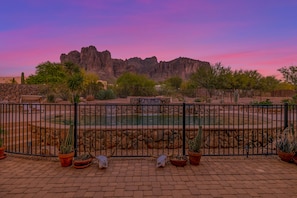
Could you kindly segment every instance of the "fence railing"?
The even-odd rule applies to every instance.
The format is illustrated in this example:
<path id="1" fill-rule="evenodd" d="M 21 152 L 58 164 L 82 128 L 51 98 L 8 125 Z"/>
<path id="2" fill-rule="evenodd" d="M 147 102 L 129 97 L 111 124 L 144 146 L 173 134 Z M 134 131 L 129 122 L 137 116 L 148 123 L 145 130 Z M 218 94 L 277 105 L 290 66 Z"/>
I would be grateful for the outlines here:
<path id="1" fill-rule="evenodd" d="M 28 155 L 47 156 L 58 156 L 60 142 L 68 131 L 70 124 L 74 124 L 75 144 L 74 143 L 75 154 L 79 155 L 87 151 L 95 155 L 120 156 L 124 157 L 145 156 L 156 156 L 161 154 L 176 155 L 187 155 L 188 140 L 194 138 L 198 131 L 199 124 L 203 126 L 203 155 L 272 155 L 277 153 L 277 141 L 284 128 L 290 124 L 296 126 L 296 106 L 288 105 L 272 105 L 266 106 L 238 105 L 190 104 L 173 104 L 136 105 L 128 104 L 0 104 L 0 127 L 6 132 L 1 135 L 6 146 L 6 152 Z"/>

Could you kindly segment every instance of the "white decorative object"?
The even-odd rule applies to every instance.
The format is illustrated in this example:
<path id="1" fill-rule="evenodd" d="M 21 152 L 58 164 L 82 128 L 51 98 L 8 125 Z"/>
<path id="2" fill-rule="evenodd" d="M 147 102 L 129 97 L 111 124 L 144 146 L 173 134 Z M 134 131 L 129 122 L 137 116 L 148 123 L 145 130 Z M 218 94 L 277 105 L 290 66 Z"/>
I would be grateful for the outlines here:
<path id="1" fill-rule="evenodd" d="M 108 166 L 108 160 L 106 156 L 100 155 L 98 156 L 96 156 L 97 161 L 98 160 L 100 170 L 101 169 L 109 167 Z"/>
<path id="2" fill-rule="evenodd" d="M 157 163 L 156 167 L 158 168 L 161 167 L 165 167 L 166 163 L 167 157 L 166 155 L 160 155 L 157 159 Z"/>

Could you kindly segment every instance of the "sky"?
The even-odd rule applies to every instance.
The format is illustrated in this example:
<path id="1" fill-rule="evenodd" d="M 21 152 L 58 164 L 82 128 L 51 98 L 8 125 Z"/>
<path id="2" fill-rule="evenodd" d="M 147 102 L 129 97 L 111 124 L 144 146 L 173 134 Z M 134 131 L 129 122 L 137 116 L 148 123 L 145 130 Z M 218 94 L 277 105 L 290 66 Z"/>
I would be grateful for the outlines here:
<path id="1" fill-rule="evenodd" d="M 60 55 L 75 50 L 80 51 L 82 47 L 95 46 L 98 51 L 110 50 L 112 58 L 125 59 L 136 57 L 144 58 L 156 56 L 159 61 L 169 61 L 179 57 L 186 57 L 215 64 L 220 62 L 224 67 L 229 67 L 233 70 L 256 70 L 264 76 L 272 75 L 278 77 L 282 75 L 277 71 L 280 67 L 297 65 L 297 0 L 291 0 L 141 0 L 6 0 L 1 2 L 0 11 L 0 76 L 20 76 L 22 71 L 27 76 L 35 73 L 36 66 L 47 61 L 60 62 Z"/>

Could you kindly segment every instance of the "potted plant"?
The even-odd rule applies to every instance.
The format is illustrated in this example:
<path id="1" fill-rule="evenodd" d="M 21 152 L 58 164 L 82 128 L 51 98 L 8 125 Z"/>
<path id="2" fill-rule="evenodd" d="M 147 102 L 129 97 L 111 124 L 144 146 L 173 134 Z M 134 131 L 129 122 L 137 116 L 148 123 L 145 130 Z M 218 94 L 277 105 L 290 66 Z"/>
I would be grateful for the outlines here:
<path id="1" fill-rule="evenodd" d="M 171 164 L 176 166 L 181 167 L 185 166 L 187 163 L 187 157 L 184 155 L 176 155 L 178 156 L 174 156 L 171 158 L 170 159 Z"/>
<path id="2" fill-rule="evenodd" d="M 6 154 L 4 153 L 5 149 L 4 142 L 2 136 L 4 134 L 4 130 L 0 128 L 0 159 L 2 159 L 6 158 Z"/>
<path id="3" fill-rule="evenodd" d="M 189 140 L 188 145 L 189 143 L 189 148 L 188 152 L 190 164 L 195 165 L 199 165 L 202 154 L 201 148 L 202 142 L 202 126 L 199 126 L 199 130 L 197 135 L 193 140 Z"/>
<path id="4" fill-rule="evenodd" d="M 66 133 L 66 137 L 60 142 L 60 148 L 58 156 L 62 167 L 67 167 L 71 165 L 72 165 L 72 161 L 74 156 L 74 129 L 72 124 L 71 124 L 67 134 Z"/>
<path id="5" fill-rule="evenodd" d="M 279 156 L 281 160 L 288 162 L 292 161 L 294 154 L 295 156 L 296 147 L 296 143 L 294 135 L 294 130 L 293 126 L 288 126 L 290 127 L 285 128 L 278 143 L 277 144 L 278 152 L 278 156 Z"/>
<path id="6" fill-rule="evenodd" d="M 83 154 L 74 158 L 73 163 L 73 167 L 79 169 L 85 168 L 91 165 L 93 158 L 94 157 L 90 154 L 88 153 L 84 153 L 86 154 Z"/>

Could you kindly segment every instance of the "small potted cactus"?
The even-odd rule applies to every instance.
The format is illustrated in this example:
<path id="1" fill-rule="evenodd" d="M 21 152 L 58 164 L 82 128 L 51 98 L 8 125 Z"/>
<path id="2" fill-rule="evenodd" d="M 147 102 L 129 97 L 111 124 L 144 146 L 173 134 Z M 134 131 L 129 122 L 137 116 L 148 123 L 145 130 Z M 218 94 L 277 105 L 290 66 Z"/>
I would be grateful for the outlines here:
<path id="1" fill-rule="evenodd" d="M 199 165 L 202 154 L 201 148 L 202 142 L 202 126 L 199 126 L 199 130 L 197 135 L 193 140 L 189 140 L 188 145 L 189 143 L 189 148 L 188 152 L 190 164 L 195 165 Z"/>
<path id="2" fill-rule="evenodd" d="M 70 127 L 68 133 L 67 133 L 65 138 L 60 142 L 60 148 L 58 157 L 59 157 L 61 164 L 62 167 L 67 167 L 71 165 L 72 165 L 72 161 L 74 156 L 74 130 L 73 125 L 70 125 Z"/>
<path id="3" fill-rule="evenodd" d="M 293 125 L 291 125 L 284 129 L 282 133 L 280 138 L 277 143 L 278 153 L 278 155 L 282 161 L 291 162 L 293 159 L 294 163 L 296 159 L 296 156 L 294 156 L 297 150 L 297 145 L 295 139 L 295 134 Z"/>

